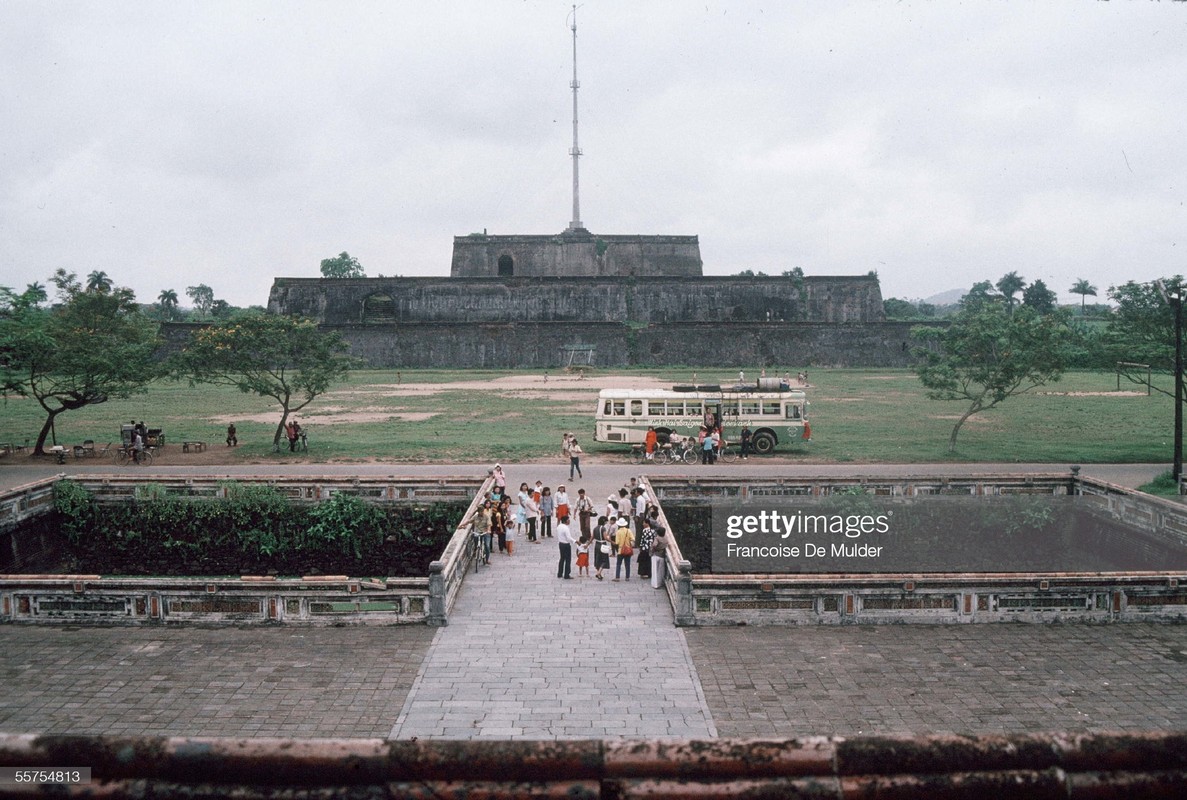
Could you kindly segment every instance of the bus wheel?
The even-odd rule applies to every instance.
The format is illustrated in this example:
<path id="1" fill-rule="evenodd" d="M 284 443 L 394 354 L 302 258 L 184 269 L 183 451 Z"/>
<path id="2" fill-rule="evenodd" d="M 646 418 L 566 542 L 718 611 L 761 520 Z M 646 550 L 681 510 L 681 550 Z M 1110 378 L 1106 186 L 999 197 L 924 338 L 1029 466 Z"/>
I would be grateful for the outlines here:
<path id="1" fill-rule="evenodd" d="M 751 444 L 756 454 L 763 455 L 770 455 L 774 451 L 776 444 L 776 440 L 774 436 L 767 432 L 759 432 L 754 435 Z"/>

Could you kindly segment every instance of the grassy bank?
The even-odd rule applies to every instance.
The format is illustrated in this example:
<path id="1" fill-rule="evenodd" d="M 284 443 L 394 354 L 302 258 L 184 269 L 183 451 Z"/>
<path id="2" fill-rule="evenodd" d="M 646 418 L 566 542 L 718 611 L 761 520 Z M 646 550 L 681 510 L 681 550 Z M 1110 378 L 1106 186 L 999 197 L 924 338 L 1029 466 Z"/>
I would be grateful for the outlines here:
<path id="1" fill-rule="evenodd" d="M 118 440 L 119 425 L 134 418 L 164 429 L 169 441 L 206 440 L 219 459 L 260 460 L 480 462 L 534 459 L 557 455 L 562 432 L 575 431 L 592 458 L 622 456 L 622 446 L 592 443 L 594 399 L 600 386 L 629 387 L 640 379 L 656 378 L 666 383 L 689 382 L 694 368 L 598 371 L 589 381 L 558 373 L 460 370 L 359 371 L 297 416 L 308 429 L 311 449 L 307 457 L 271 453 L 271 438 L 280 414 L 277 405 L 227 388 L 158 381 L 146 394 L 63 414 L 58 419 L 57 440 L 69 446 L 91 438 L 99 444 Z M 971 418 L 961 431 L 956 454 L 947 454 L 947 437 L 963 405 L 928 400 L 915 376 L 907 370 L 811 370 L 809 395 L 813 443 L 796 449 L 780 446 L 776 457 L 805 462 L 928 462 L 957 461 L 1144 462 L 1169 460 L 1172 402 L 1164 397 L 1117 391 L 1112 373 L 1076 372 L 1040 392 L 1009 399 L 997 409 Z M 0 443 L 33 441 L 45 417 L 34 401 L 9 397 L 0 408 Z M 234 420 L 243 446 L 232 452 L 221 445 L 227 422 Z M 736 373 L 698 367 L 699 381 L 732 380 Z"/>

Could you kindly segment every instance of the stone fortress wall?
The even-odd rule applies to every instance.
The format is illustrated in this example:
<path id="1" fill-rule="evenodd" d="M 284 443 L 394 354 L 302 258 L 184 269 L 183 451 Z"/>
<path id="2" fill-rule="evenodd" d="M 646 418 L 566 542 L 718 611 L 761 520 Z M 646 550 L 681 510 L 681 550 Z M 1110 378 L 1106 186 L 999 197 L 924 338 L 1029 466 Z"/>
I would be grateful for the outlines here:
<path id="1" fill-rule="evenodd" d="M 539 276 L 582 277 L 594 276 L 651 277 L 655 276 L 694 277 L 703 275 L 698 236 L 650 235 L 594 235 L 583 229 L 569 229 L 557 235 L 488 235 L 484 233 L 455 237 L 451 273 L 453 278 Z"/>
<path id="2" fill-rule="evenodd" d="M 594 366 L 698 364 L 708 366 L 906 366 L 913 362 L 909 352 L 910 324 L 885 322 L 878 280 L 872 276 L 836 277 L 577 277 L 546 275 L 534 277 L 378 278 L 342 279 L 276 278 L 269 297 L 269 312 L 307 316 L 344 336 L 354 354 L 373 367 L 563 368 L 569 361 L 568 345 L 594 345 Z"/>

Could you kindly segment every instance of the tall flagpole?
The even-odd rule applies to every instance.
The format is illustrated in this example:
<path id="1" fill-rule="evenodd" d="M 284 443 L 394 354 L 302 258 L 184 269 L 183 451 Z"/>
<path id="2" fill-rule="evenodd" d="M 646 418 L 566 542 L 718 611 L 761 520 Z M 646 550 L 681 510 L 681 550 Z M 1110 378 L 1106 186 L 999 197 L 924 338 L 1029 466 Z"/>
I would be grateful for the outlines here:
<path id="1" fill-rule="evenodd" d="M 578 143 L 578 89 L 580 84 L 577 78 L 577 46 L 576 5 L 573 6 L 571 27 L 573 38 L 573 79 L 571 83 L 573 94 L 573 145 L 570 151 L 573 164 L 573 197 L 572 220 L 569 225 L 569 230 L 584 229 L 580 216 L 579 193 L 579 157 L 583 154 Z"/>

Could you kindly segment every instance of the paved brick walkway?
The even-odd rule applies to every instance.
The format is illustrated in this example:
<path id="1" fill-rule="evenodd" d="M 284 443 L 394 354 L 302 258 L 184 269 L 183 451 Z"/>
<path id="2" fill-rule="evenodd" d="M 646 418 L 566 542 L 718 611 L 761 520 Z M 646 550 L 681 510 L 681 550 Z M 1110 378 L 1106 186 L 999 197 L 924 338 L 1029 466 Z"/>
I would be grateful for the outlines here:
<path id="1" fill-rule="evenodd" d="M 0 625 L 0 731 L 21 733 L 260 737 L 386 737 L 424 658 L 435 631 L 424 627 L 372 628 L 91 628 L 33 627 Z"/>
<path id="2" fill-rule="evenodd" d="M 962 734 L 1046 731 L 1183 730 L 1187 713 L 1187 625 L 1059 625 L 985 624 L 943 626 L 913 625 L 780 628 L 693 628 L 685 634 L 721 737 L 792 737 L 800 735 Z"/>
<path id="3" fill-rule="evenodd" d="M 469 575 L 446 628 L 440 630 L 391 736 L 397 738 L 423 737 L 517 739 L 560 739 L 613 737 L 700 738 L 716 736 L 682 633 L 672 625 L 672 610 L 666 594 L 636 576 L 620 582 L 583 577 L 556 579 L 558 548 L 553 538 L 534 544 L 518 540 L 513 557 L 493 553 L 491 566 Z M 589 480 L 580 482 L 600 505 L 617 483 Z M 548 486 L 557 486 L 557 471 L 543 468 L 539 476 Z M 521 473 L 534 481 L 538 475 Z"/>

